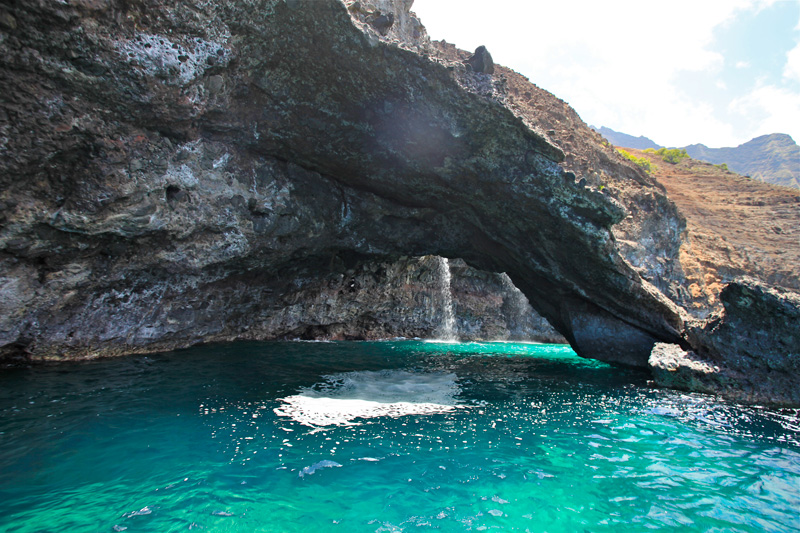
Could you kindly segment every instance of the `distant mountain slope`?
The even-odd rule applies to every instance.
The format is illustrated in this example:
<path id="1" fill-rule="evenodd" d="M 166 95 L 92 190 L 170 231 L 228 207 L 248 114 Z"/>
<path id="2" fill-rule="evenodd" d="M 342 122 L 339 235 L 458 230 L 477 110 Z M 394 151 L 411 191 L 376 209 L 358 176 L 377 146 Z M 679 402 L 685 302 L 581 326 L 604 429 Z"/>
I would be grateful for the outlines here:
<path id="1" fill-rule="evenodd" d="M 713 149 L 701 144 L 695 144 L 686 147 L 687 152 L 692 158 L 706 161 L 717 164 L 726 163 L 731 170 L 769 183 L 800 188 L 800 148 L 789 135 L 777 133 L 758 137 L 734 148 L 723 148 Z"/>
<path id="2" fill-rule="evenodd" d="M 617 146 L 639 149 L 641 150 L 649 148 L 657 149 L 662 147 L 648 138 L 643 136 L 635 137 L 631 135 L 619 132 L 606 127 L 600 127 L 590 126 L 593 129 L 605 137 L 612 145 Z"/>
<path id="3" fill-rule="evenodd" d="M 800 188 L 800 148 L 788 134 L 775 133 L 758 137 L 736 147 L 710 148 L 702 144 L 695 144 L 685 147 L 688 154 L 694 159 L 717 164 L 725 163 L 733 171 L 770 184 Z M 649 148 L 657 149 L 662 147 L 645 136 L 636 137 L 605 127 L 591 127 L 602 135 L 614 146 L 643 150 Z"/>

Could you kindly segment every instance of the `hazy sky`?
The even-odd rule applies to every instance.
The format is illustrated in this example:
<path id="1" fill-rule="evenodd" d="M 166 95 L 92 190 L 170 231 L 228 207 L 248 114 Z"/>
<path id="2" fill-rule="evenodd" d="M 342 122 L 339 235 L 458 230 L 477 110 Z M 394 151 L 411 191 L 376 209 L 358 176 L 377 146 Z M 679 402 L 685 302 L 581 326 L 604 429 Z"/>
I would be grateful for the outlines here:
<path id="1" fill-rule="evenodd" d="M 483 43 L 496 61 L 527 76 L 532 82 L 570 103 L 587 123 L 650 138 L 662 145 L 681 146 L 699 142 L 713 147 L 737 145 L 759 135 L 778 132 L 789 134 L 800 144 L 800 0 L 572 0 L 546 1 L 526 0 L 415 0 L 413 7 L 433 39 L 444 39 L 470 52 Z"/>

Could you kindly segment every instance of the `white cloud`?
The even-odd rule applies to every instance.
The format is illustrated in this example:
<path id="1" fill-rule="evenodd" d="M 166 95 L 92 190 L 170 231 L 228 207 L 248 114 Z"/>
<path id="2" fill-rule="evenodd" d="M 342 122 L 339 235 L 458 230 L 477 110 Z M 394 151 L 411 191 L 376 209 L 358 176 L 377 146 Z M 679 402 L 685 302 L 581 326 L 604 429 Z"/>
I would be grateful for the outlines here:
<path id="1" fill-rule="evenodd" d="M 746 96 L 732 101 L 729 107 L 730 111 L 740 116 L 750 124 L 753 131 L 753 136 L 774 133 L 789 133 L 796 141 L 800 141 L 800 94 L 787 88 L 777 87 L 773 85 L 767 85 L 758 88 Z"/>
<path id="2" fill-rule="evenodd" d="M 800 82 L 800 42 L 798 45 L 787 53 L 787 61 L 783 73 L 784 78 L 794 81 Z"/>
<path id="3" fill-rule="evenodd" d="M 714 28 L 731 21 L 743 9 L 762 9 L 776 0 L 674 0 L 668 3 L 631 0 L 536 2 L 494 0 L 489 8 L 484 0 L 416 0 L 413 8 L 436 40 L 443 38 L 468 51 L 485 44 L 496 61 L 528 76 L 532 81 L 569 102 L 587 122 L 599 126 L 604 125 L 635 135 L 644 134 L 663 144 L 678 146 L 699 142 L 714 146 L 735 145 L 750 139 L 750 132 L 737 132 L 734 127 L 715 117 L 711 106 L 689 101 L 677 85 L 678 74 L 685 71 L 714 72 L 723 70 L 724 57 L 710 50 L 714 37 Z"/>

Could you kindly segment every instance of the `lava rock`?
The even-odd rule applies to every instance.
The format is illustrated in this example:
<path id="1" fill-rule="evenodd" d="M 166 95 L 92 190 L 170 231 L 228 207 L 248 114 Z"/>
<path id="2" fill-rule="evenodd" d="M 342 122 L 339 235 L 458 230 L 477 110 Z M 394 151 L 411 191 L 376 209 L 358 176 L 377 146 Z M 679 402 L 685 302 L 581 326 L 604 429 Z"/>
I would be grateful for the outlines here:
<path id="1" fill-rule="evenodd" d="M 373 27 L 383 35 L 387 34 L 394 23 L 395 19 L 393 13 L 389 13 L 385 14 L 382 14 L 374 18 L 370 23 Z"/>
<path id="2" fill-rule="evenodd" d="M 660 386 L 682 390 L 712 393 L 719 393 L 722 387 L 722 380 L 720 374 L 720 367 L 690 351 L 685 350 L 677 344 L 657 343 L 652 350 L 648 363 L 656 383 Z"/>
<path id="3" fill-rule="evenodd" d="M 717 392 L 740 401 L 800 405 L 800 294 L 786 289 L 768 286 L 752 278 L 741 278 L 727 285 L 719 295 L 725 309 L 702 321 L 694 321 L 687 328 L 687 338 L 698 354 L 722 369 Z"/>
<path id="4" fill-rule="evenodd" d="M 491 55 L 488 51 L 485 46 L 481 45 L 475 51 L 471 58 L 465 61 L 465 64 L 469 65 L 473 72 L 488 74 L 494 74 L 494 63 Z"/>

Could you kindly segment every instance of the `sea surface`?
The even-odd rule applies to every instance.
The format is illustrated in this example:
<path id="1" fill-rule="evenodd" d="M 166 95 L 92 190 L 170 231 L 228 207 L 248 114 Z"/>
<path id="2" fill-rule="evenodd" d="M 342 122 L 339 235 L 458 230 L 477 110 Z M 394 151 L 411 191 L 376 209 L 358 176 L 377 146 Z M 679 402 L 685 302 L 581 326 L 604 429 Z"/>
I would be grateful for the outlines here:
<path id="1" fill-rule="evenodd" d="M 710 396 L 655 389 L 646 373 L 579 358 L 567 347 L 554 344 L 391 342 L 341 342 L 243 343 L 195 348 L 171 353 L 0 372 L 0 532 L 204 531 L 249 532 L 532 531 L 536 532 L 665 531 L 783 532 L 800 530 L 800 419 L 797 411 L 738 406 Z"/>

